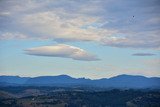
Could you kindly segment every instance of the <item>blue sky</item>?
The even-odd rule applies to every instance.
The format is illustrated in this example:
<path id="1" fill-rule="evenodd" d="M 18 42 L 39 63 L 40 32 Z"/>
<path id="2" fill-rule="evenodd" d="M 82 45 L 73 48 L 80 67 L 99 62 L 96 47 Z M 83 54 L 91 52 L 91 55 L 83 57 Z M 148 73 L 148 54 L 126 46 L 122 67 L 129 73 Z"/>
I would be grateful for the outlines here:
<path id="1" fill-rule="evenodd" d="M 0 66 L 0 75 L 15 75 L 26 76 L 55 75 L 66 74 L 75 77 L 83 77 L 95 79 L 96 78 L 104 78 L 122 74 L 142 75 L 151 77 L 154 76 L 160 76 L 159 70 L 160 60 L 160 56 L 159 52 L 160 46 L 160 21 L 159 8 L 160 2 L 157 0 L 118 0 L 120 1 L 112 0 L 73 0 L 67 1 L 63 0 L 53 1 L 48 0 L 44 1 L 29 0 L 24 2 L 23 0 L 1 0 L 0 3 L 0 58 L 1 61 Z"/>

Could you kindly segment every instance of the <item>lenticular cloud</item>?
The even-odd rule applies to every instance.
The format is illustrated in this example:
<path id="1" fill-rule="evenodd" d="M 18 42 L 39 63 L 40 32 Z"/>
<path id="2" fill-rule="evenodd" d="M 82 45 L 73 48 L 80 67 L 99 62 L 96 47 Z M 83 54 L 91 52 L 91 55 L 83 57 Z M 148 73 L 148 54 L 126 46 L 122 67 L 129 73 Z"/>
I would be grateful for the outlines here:
<path id="1" fill-rule="evenodd" d="M 77 47 L 72 46 L 63 44 L 59 44 L 57 45 L 45 46 L 37 47 L 24 50 L 26 51 L 26 54 L 40 56 L 56 57 L 71 58 L 75 60 L 91 61 L 94 61 L 99 60 L 96 56 L 91 54 L 84 50 Z"/>

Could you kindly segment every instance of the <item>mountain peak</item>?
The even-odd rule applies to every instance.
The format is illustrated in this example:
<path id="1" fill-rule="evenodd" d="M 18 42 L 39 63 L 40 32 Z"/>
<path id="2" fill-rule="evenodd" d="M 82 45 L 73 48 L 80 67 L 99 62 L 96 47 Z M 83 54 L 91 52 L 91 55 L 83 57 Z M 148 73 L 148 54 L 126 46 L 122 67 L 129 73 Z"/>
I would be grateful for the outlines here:
<path id="1" fill-rule="evenodd" d="M 125 75 L 127 74 L 118 75 L 114 77 L 107 79 L 107 78 L 91 80 L 92 79 L 80 78 L 75 78 L 62 74 L 64 75 L 52 76 L 42 76 L 30 78 L 31 77 L 26 78 L 22 77 L 9 76 L 0 76 L 0 83 L 9 83 L 9 85 L 14 84 L 24 85 L 37 86 L 35 85 L 42 86 L 46 86 L 44 85 L 51 86 L 84 86 L 84 85 L 86 86 L 110 88 L 110 87 L 119 88 L 155 88 L 156 87 L 160 88 L 160 79 L 159 77 L 153 78 L 155 77 L 149 78 L 143 76 L 137 75 Z"/>
<path id="2" fill-rule="evenodd" d="M 133 77 L 131 78 L 135 77 L 138 77 L 147 78 L 147 77 L 139 75 L 132 75 L 124 74 L 120 74 L 122 75 L 118 75 L 110 78 L 108 79 L 115 78 L 128 78 Z"/>
<path id="3" fill-rule="evenodd" d="M 72 78 L 72 77 L 68 75 L 63 74 L 61 75 L 57 75 L 60 77 L 68 77 Z"/>

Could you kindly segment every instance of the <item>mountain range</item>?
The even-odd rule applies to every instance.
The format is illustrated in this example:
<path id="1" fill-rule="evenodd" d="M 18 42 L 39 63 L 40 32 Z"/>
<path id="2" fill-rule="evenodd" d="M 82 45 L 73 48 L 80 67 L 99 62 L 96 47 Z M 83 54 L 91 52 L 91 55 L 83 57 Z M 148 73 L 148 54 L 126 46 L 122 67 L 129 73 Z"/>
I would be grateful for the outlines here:
<path id="1" fill-rule="evenodd" d="M 10 76 L 0 76 L 0 85 L 3 86 L 62 86 L 66 87 L 75 86 L 88 86 L 106 88 L 135 88 L 133 89 L 140 88 L 156 88 L 160 89 L 160 77 L 153 77 L 149 78 L 144 76 L 140 76 L 128 75 L 122 74 L 124 75 L 119 75 L 114 77 L 108 78 L 97 79 L 93 80 L 84 78 L 74 78 L 67 75 L 49 76 L 28 77 Z"/>

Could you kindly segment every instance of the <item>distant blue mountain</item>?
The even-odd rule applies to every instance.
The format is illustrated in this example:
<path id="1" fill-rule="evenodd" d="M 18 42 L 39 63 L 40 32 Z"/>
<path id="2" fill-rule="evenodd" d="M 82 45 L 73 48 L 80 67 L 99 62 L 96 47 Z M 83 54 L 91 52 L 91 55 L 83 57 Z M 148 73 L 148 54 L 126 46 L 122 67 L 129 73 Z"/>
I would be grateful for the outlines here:
<path id="1" fill-rule="evenodd" d="M 124 75 L 120 75 L 110 78 L 106 78 L 93 80 L 84 78 L 74 78 L 67 75 L 61 75 L 57 76 L 41 76 L 32 78 L 30 77 L 9 76 L 0 76 L 0 84 L 1 86 L 12 85 L 21 85 L 38 86 L 92 86 L 96 87 L 111 88 L 159 88 L 160 90 L 160 79 L 159 77 L 155 77 L 149 78 L 142 76 Z"/>
<path id="2" fill-rule="evenodd" d="M 47 84 L 51 85 L 58 84 L 70 83 L 74 83 L 76 79 L 66 75 L 61 75 L 57 76 L 41 76 L 33 78 L 27 79 L 29 80 L 25 83 L 27 84 L 42 85 L 49 85 Z"/>
<path id="3" fill-rule="evenodd" d="M 147 88 L 156 87 L 160 87 L 160 78 L 155 77 L 153 78 L 148 78 L 143 76 L 139 76 L 125 75 L 120 75 L 107 79 L 101 79 L 96 81 L 97 85 L 100 86 L 108 87 L 119 88 Z"/>
<path id="4" fill-rule="evenodd" d="M 12 76 L 0 76 L 0 84 L 5 83 L 19 84 L 24 84 L 29 78 L 30 80 L 30 77 L 26 77 Z"/>

